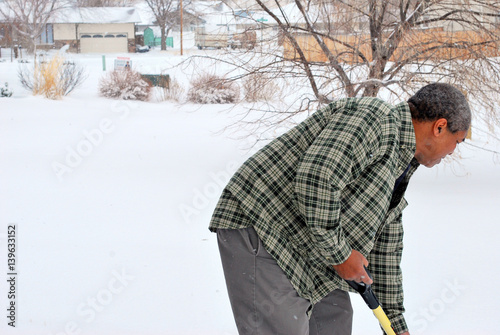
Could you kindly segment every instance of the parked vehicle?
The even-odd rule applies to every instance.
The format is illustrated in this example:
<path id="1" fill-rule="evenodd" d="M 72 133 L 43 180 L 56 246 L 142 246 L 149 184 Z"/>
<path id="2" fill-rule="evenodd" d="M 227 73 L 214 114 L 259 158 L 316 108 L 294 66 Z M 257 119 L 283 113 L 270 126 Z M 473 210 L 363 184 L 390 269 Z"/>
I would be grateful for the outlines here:
<path id="1" fill-rule="evenodd" d="M 143 46 L 141 46 L 137 45 L 136 48 L 136 52 L 141 53 L 149 52 L 151 48 L 149 45 Z"/>
<path id="2" fill-rule="evenodd" d="M 226 32 L 218 31 L 213 31 L 209 32 L 203 27 L 196 29 L 195 34 L 195 43 L 198 49 L 212 48 L 219 49 L 224 48 L 229 46 L 228 41 L 228 35 Z"/>
<path id="3" fill-rule="evenodd" d="M 205 28 L 198 28 L 195 33 L 195 43 L 199 50 L 207 48 L 219 49 L 229 47 L 233 49 L 240 48 L 253 49 L 256 44 L 256 31 L 247 31 L 240 33 L 236 33 L 230 34 L 226 32 L 215 32 L 207 33 Z"/>
<path id="4" fill-rule="evenodd" d="M 233 34 L 229 40 L 228 44 L 232 49 L 241 48 L 245 48 L 249 50 L 253 49 L 255 47 L 256 43 L 256 32 L 254 31 L 246 31 L 241 33 Z"/>

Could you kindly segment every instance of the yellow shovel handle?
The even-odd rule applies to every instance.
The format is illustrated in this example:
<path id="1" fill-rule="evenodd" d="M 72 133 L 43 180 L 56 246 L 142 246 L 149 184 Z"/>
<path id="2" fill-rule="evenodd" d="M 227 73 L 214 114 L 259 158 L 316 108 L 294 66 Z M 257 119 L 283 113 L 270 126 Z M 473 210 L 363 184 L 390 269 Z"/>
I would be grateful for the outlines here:
<path id="1" fill-rule="evenodd" d="M 374 314 L 379 321 L 380 324 L 384 330 L 387 335 L 396 335 L 394 331 L 391 326 L 391 324 L 388 318 L 385 313 L 382 309 L 381 306 L 380 306 L 373 310 Z"/>

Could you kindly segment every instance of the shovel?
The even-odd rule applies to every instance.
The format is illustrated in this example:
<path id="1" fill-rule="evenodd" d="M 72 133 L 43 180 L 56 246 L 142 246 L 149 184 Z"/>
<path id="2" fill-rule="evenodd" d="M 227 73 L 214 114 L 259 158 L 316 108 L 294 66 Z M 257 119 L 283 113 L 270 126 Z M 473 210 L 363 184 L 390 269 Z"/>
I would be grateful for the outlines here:
<path id="1" fill-rule="evenodd" d="M 363 283 L 359 283 L 354 281 L 347 281 L 348 284 L 360 294 L 370 309 L 371 309 L 378 320 L 381 326 L 387 335 L 396 335 L 387 316 L 383 310 L 371 287 L 371 285 Z M 371 273 L 365 268 L 367 274 L 372 278 Z"/>

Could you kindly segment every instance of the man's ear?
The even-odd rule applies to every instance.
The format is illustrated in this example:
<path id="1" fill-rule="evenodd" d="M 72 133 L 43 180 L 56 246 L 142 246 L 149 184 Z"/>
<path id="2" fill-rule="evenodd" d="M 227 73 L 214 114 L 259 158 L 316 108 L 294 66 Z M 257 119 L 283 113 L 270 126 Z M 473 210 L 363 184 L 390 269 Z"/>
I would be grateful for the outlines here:
<path id="1" fill-rule="evenodd" d="M 433 134 L 436 136 L 438 136 L 442 134 L 447 126 L 447 121 L 445 118 L 441 118 L 437 120 L 436 120 L 433 125 Z"/>

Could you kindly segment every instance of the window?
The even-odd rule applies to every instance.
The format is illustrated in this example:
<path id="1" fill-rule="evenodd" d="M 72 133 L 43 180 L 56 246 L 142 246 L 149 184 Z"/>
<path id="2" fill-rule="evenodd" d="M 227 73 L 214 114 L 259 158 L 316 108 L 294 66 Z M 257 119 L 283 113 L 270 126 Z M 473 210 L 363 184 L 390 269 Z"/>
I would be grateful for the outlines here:
<path id="1" fill-rule="evenodd" d="M 107 34 L 103 37 L 108 38 L 113 38 L 116 36 L 112 34 Z"/>
<path id="2" fill-rule="evenodd" d="M 86 34 L 82 35 L 81 34 L 80 38 L 90 38 L 93 36 Z"/>
<path id="3" fill-rule="evenodd" d="M 119 38 L 125 38 L 128 36 L 125 34 L 117 34 L 116 37 Z"/>
<path id="4" fill-rule="evenodd" d="M 42 31 L 40 36 L 38 40 L 38 43 L 43 44 L 52 44 L 54 43 L 53 34 L 53 25 L 51 24 L 46 24 L 43 30 Z"/>
<path id="5" fill-rule="evenodd" d="M 103 38 L 103 35 L 99 34 L 96 34 L 91 37 L 95 38 Z"/>

